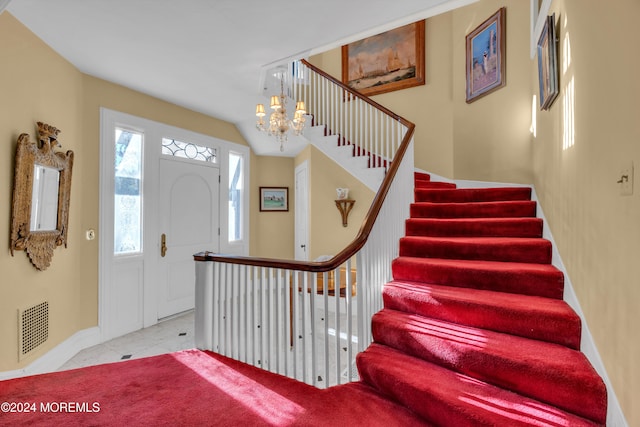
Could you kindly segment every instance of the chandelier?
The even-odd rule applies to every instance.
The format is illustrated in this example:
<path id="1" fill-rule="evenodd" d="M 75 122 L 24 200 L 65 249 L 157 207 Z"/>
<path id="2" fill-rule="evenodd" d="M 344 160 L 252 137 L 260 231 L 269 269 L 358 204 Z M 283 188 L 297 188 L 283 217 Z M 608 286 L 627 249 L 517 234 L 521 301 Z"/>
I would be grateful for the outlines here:
<path id="1" fill-rule="evenodd" d="M 267 132 L 269 136 L 274 136 L 280 144 L 280 152 L 284 151 L 283 143 L 288 140 L 286 139 L 290 130 L 297 136 L 301 135 L 304 129 L 306 119 L 305 118 L 306 111 L 304 101 L 297 101 L 293 120 L 288 118 L 286 108 L 286 98 L 284 90 L 283 72 L 280 76 L 280 81 L 281 91 L 280 95 L 273 95 L 270 99 L 270 108 L 274 111 L 270 114 L 268 127 L 264 119 L 266 115 L 264 104 L 257 104 L 256 109 L 256 115 L 258 118 L 256 125 L 257 129 L 264 132 Z"/>

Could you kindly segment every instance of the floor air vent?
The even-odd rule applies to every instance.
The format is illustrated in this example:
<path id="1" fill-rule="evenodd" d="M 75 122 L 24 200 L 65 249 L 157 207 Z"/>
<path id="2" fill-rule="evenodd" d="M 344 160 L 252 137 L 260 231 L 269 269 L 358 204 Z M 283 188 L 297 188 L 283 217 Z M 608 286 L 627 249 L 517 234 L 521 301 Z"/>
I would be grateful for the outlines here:
<path id="1" fill-rule="evenodd" d="M 48 330 L 49 320 L 48 303 L 46 301 L 24 309 L 18 309 L 18 314 L 19 360 L 26 358 L 34 350 L 48 339 Z"/>

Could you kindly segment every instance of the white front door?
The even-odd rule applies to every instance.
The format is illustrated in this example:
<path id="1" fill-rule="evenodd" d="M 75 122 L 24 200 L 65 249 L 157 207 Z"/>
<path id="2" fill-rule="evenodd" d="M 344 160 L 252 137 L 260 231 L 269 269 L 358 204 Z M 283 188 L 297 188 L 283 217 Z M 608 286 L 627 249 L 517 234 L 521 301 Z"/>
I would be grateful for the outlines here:
<path id="1" fill-rule="evenodd" d="M 196 252 L 205 251 L 219 252 L 219 169 L 216 165 L 173 158 L 162 158 L 160 161 L 159 218 L 160 251 L 159 249 L 158 315 L 159 319 L 195 308 L 195 270 L 193 256 Z"/>

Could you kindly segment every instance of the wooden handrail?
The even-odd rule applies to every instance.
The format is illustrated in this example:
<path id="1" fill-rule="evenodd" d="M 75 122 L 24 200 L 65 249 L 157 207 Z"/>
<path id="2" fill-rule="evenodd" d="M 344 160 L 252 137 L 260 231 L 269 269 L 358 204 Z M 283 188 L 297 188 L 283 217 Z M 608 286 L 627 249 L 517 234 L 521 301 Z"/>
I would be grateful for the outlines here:
<path id="1" fill-rule="evenodd" d="M 326 272 L 337 268 L 355 255 L 365 244 L 373 227 L 405 153 L 413 136 L 415 125 L 411 122 L 396 114 L 372 100 L 347 86 L 338 80 L 304 60 L 301 61 L 315 72 L 334 83 L 353 96 L 358 98 L 387 114 L 407 127 L 407 131 L 391 162 L 388 170 L 365 217 L 357 235 L 351 243 L 331 259 L 321 262 L 315 262 L 229 255 L 212 253 L 207 251 L 198 253 L 193 256 L 196 261 L 210 261 L 284 269 L 314 272 Z"/>
<path id="2" fill-rule="evenodd" d="M 346 85 L 329 74 L 311 64 L 302 58 L 301 62 L 318 74 L 330 81 L 339 86 L 347 92 L 369 104 L 375 108 L 383 112 L 389 116 L 397 120 L 408 128 L 415 125 L 411 122 L 407 120 L 383 106 Z"/>

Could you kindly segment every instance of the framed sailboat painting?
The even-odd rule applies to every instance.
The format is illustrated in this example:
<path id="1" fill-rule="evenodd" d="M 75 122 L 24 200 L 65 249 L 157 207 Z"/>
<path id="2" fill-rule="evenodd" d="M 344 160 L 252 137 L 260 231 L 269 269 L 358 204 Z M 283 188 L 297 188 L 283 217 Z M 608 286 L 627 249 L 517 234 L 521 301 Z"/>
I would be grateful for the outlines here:
<path id="1" fill-rule="evenodd" d="M 425 84 L 425 20 L 417 22 L 400 27 L 342 46 L 342 79 L 343 83 L 365 95 L 370 96 Z"/>

